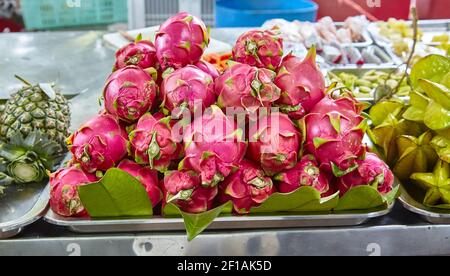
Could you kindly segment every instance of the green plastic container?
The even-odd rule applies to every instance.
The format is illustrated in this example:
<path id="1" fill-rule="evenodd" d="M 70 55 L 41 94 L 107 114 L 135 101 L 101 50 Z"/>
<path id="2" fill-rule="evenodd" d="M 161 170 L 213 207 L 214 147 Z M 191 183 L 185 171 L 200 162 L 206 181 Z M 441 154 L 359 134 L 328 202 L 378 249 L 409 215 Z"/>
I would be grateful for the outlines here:
<path id="1" fill-rule="evenodd" d="M 128 13 L 127 10 L 127 1 L 121 0 L 22 0 L 21 5 L 26 28 L 28 30 L 50 29 L 59 28 L 92 25 L 98 25 L 115 23 L 120 22 L 127 22 Z"/>

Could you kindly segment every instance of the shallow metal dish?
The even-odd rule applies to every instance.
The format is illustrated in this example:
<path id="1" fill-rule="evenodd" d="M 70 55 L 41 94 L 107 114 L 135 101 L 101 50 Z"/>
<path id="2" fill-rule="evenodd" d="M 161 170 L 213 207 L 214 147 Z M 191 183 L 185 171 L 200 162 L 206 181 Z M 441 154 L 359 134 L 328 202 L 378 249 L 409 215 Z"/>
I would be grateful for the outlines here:
<path id="1" fill-rule="evenodd" d="M 269 229 L 315 227 L 357 226 L 366 223 L 368 220 L 386 215 L 391 212 L 394 205 L 393 203 L 389 208 L 378 210 L 374 210 L 368 213 L 356 212 L 317 214 L 298 214 L 292 215 L 282 214 L 270 216 L 266 215 L 256 216 L 225 216 L 217 218 L 208 228 L 209 230 L 254 229 Z M 107 233 L 130 232 L 140 232 L 153 231 L 157 232 L 174 231 L 181 231 L 185 229 L 182 218 L 166 218 L 158 217 L 145 219 L 101 220 L 97 220 L 62 217 L 49 210 L 44 218 L 48 223 L 59 226 L 66 227 L 73 232 L 84 233 Z"/>
<path id="2" fill-rule="evenodd" d="M 450 29 L 450 19 L 443 19 L 441 20 L 419 20 L 418 25 L 419 29 L 424 33 L 421 43 L 428 45 L 437 45 L 431 41 L 430 35 L 438 34 L 449 33 Z M 368 30 L 373 38 L 374 42 L 380 45 L 389 47 L 393 46 L 389 39 L 379 34 L 379 28 L 377 22 L 373 22 L 369 24 Z M 408 21 L 409 24 L 412 24 L 412 21 Z"/>
<path id="3" fill-rule="evenodd" d="M 359 77 L 363 76 L 366 73 L 373 70 L 390 73 L 390 72 L 398 70 L 404 70 L 401 66 L 399 69 L 399 67 L 395 65 L 390 65 L 392 66 L 367 66 L 359 68 L 335 68 L 328 70 L 328 71 L 325 75 L 326 81 L 328 82 L 327 85 L 331 85 L 331 81 L 328 75 L 328 72 L 330 72 L 337 75 L 341 73 L 349 73 L 355 75 Z M 374 95 L 375 89 L 373 89 L 370 94 L 367 95 L 367 97 L 359 97 L 362 95 L 358 94 L 357 94 L 356 98 L 361 101 L 370 102 L 370 103 L 374 103 Z M 404 101 L 409 101 L 409 97 L 401 97 L 401 99 L 406 100 Z M 357 91 L 352 91 L 355 92 Z"/>
<path id="4" fill-rule="evenodd" d="M 374 42 L 368 30 L 364 30 L 362 33 L 363 41 L 357 42 L 347 43 L 345 43 L 339 44 L 344 47 L 350 46 L 359 47 L 367 47 L 373 44 Z M 335 24 L 337 28 L 341 28 L 344 24 L 343 22 L 337 22 Z"/>
<path id="5" fill-rule="evenodd" d="M 0 197 L 0 239 L 5 239 L 10 238 L 20 233 L 24 227 L 33 223 L 39 219 L 44 215 L 47 208 L 49 197 L 49 186 L 42 183 L 33 183 L 35 184 L 19 185 L 15 184 L 7 187 L 5 190 L 5 194 Z"/>
<path id="6" fill-rule="evenodd" d="M 439 209 L 433 208 L 428 207 L 418 202 L 410 196 L 410 195 L 402 186 L 402 192 L 399 200 L 404 207 L 406 209 L 410 211 L 419 215 L 423 219 L 431 223 L 436 224 L 450 224 L 450 210 Z"/>
<path id="7" fill-rule="evenodd" d="M 387 68 L 402 64 L 402 62 L 392 51 L 390 47 L 381 46 L 377 45 L 372 45 L 368 46 L 358 46 L 354 47 L 361 51 L 366 48 L 372 47 L 376 49 L 377 53 L 376 52 L 377 57 L 381 59 L 383 63 L 379 64 L 367 63 L 361 66 L 354 64 L 340 64 L 328 63 L 332 68 L 343 69 L 364 69 L 369 68 L 373 69 L 378 67 L 379 68 Z"/>

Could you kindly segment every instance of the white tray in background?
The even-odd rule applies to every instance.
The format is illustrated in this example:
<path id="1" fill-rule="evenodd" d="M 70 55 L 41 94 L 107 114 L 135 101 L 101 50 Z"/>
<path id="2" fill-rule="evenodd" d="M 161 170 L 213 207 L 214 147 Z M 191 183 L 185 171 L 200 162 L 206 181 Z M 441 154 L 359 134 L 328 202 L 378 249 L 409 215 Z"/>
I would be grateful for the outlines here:
<path id="1" fill-rule="evenodd" d="M 121 48 L 130 42 L 119 33 L 111 33 L 103 36 L 104 42 L 115 49 Z M 154 42 L 155 36 L 160 26 L 155 26 L 147 28 L 127 31 L 127 32 L 131 37 L 136 37 L 140 34 L 142 34 L 144 39 Z M 205 50 L 205 54 L 215 53 L 219 53 L 228 52 L 232 50 L 232 46 L 226 43 L 213 39 L 212 38 L 209 47 Z"/>

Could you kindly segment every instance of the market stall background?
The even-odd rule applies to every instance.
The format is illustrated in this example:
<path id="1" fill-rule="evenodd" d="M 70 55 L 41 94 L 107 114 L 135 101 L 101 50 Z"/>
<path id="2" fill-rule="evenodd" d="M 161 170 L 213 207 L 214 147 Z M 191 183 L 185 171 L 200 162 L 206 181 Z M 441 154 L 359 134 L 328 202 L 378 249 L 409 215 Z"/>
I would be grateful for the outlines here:
<path id="1" fill-rule="evenodd" d="M 175 14 L 180 10 L 185 10 L 202 17 L 208 26 L 215 26 L 221 15 L 216 12 L 216 1 L 220 6 L 220 0 L 195 0 L 191 1 L 175 0 L 158 1 L 148 0 L 132 0 L 127 8 L 126 1 L 114 0 L 98 1 L 105 3 L 107 14 L 101 20 L 97 17 L 77 19 L 76 10 L 78 3 L 87 5 L 82 1 L 70 1 L 65 12 L 70 18 L 58 23 L 58 19 L 64 15 L 56 13 L 61 9 L 55 7 L 66 1 L 53 0 L 51 1 L 4 0 L 0 1 L 0 31 L 17 32 L 26 29 L 31 30 L 35 28 L 41 29 L 50 28 L 59 28 L 76 27 L 80 25 L 93 25 L 97 28 L 100 23 L 127 22 L 126 18 L 130 18 L 130 24 L 135 28 L 146 26 L 158 25 L 171 15 Z M 350 16 L 360 15 L 362 10 L 372 15 L 379 20 L 386 20 L 391 17 L 399 19 L 408 19 L 410 0 L 392 1 L 376 1 L 358 0 L 346 1 L 330 0 L 314 0 L 318 5 L 317 18 L 330 16 L 337 21 L 343 21 Z M 447 4 L 446 0 L 416 0 L 420 19 L 445 19 L 450 17 L 450 11 L 446 8 Z M 236 22 L 243 27 L 250 23 Z M 272 0 L 275 5 L 284 1 Z M 272 15 L 273 19 L 281 16 Z M 295 4 L 296 1 L 287 1 Z"/>

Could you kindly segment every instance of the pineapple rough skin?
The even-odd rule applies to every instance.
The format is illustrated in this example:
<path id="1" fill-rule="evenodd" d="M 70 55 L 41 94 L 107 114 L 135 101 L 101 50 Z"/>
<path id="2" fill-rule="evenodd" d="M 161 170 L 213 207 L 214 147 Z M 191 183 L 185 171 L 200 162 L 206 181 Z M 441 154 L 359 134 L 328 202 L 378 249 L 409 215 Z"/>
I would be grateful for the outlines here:
<path id="1" fill-rule="evenodd" d="M 0 107 L 0 139 L 7 141 L 19 132 L 26 138 L 33 130 L 38 130 L 52 140 L 60 144 L 62 148 L 65 148 L 65 139 L 69 136 L 70 116 L 70 109 L 67 99 L 56 90 L 56 96 L 52 100 L 38 85 L 25 87 L 13 94 L 3 107 Z"/>

